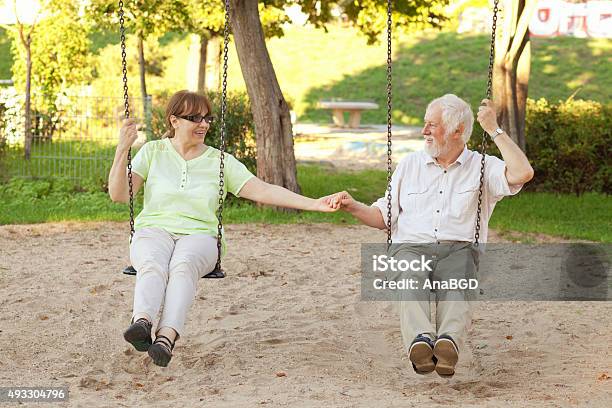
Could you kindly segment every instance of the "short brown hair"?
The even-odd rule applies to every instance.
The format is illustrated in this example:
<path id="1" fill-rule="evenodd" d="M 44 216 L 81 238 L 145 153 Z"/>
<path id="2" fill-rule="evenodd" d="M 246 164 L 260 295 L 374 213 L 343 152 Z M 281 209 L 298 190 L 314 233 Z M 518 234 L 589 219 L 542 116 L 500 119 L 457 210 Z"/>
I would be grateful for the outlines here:
<path id="1" fill-rule="evenodd" d="M 206 95 L 186 90 L 181 90 L 172 95 L 168 102 L 165 112 L 165 122 L 167 130 L 163 137 L 174 138 L 174 129 L 170 121 L 170 117 L 173 115 L 177 116 L 196 115 L 201 114 L 206 109 L 207 113 L 211 113 L 212 109 L 210 102 Z"/>

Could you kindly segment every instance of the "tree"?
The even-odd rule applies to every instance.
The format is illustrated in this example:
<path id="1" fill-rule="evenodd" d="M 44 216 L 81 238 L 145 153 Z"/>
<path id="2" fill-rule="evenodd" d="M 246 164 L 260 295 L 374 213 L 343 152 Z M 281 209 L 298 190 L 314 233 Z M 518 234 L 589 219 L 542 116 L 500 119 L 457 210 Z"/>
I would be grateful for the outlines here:
<path id="1" fill-rule="evenodd" d="M 448 0 L 392 0 L 392 20 L 394 32 L 412 32 L 431 27 L 440 29 L 446 19 L 444 7 L 448 4 Z M 357 27 L 368 39 L 368 43 L 373 44 L 387 28 L 387 0 L 343 0 L 338 3 L 343 9 L 351 23 Z"/>
<path id="2" fill-rule="evenodd" d="M 146 80 L 146 61 L 144 51 L 144 39 L 150 36 L 158 36 L 172 30 L 174 28 L 181 28 L 188 24 L 189 18 L 186 3 L 182 0 L 124 0 L 124 8 L 125 24 L 127 29 L 135 33 L 137 37 L 138 56 L 140 76 L 141 93 L 146 116 L 147 97 Z M 114 30 L 119 30 L 118 11 L 118 2 L 114 0 L 91 0 L 86 9 L 88 15 L 96 22 Z"/>
<path id="3" fill-rule="evenodd" d="M 17 37 L 25 53 L 25 62 L 26 66 L 25 77 L 25 142 L 24 151 L 26 160 L 30 160 L 32 139 L 31 126 L 31 83 L 32 61 L 32 40 L 40 13 L 41 9 L 39 9 L 32 22 L 28 25 L 21 22 L 17 8 L 16 0 L 13 0 L 13 8 L 16 20 L 16 27 L 4 26 L 7 30 L 12 31 L 13 35 Z"/>
<path id="4" fill-rule="evenodd" d="M 500 126 L 508 132 L 521 149 L 525 150 L 525 126 L 526 104 L 528 92 L 528 83 L 530 74 L 531 48 L 528 26 L 536 6 L 537 0 L 503 0 L 501 11 L 502 20 L 498 20 L 498 28 L 501 28 L 500 34 L 496 36 L 493 91 L 494 99 L 498 109 Z"/>
<path id="5" fill-rule="evenodd" d="M 241 68 L 251 103 L 256 136 L 257 152 L 257 176 L 267 182 L 279 185 L 295 192 L 301 192 L 297 180 L 297 173 L 293 145 L 293 134 L 288 105 L 284 98 L 280 87 L 266 47 L 264 34 L 260 19 L 257 1 L 251 0 L 231 0 L 231 23 Z"/>
<path id="6" fill-rule="evenodd" d="M 218 89 L 219 83 L 206 85 L 206 69 L 208 50 L 209 44 L 213 43 L 214 60 L 215 72 L 219 72 L 220 61 L 222 56 L 221 45 L 225 21 L 224 0 L 188 0 L 189 26 L 189 31 L 199 36 L 199 59 L 197 87 L 199 92 L 206 92 L 206 89 Z M 268 5 L 260 4 L 259 7 L 262 27 L 266 38 L 283 35 L 282 24 L 288 21 L 288 18 L 283 10 L 273 5 Z"/>
<path id="7" fill-rule="evenodd" d="M 14 37 L 13 46 L 14 60 L 13 75 L 17 88 L 25 89 L 25 158 L 30 159 L 32 140 L 31 95 L 34 90 L 40 101 L 36 108 L 39 112 L 37 129 L 50 139 L 59 120 L 56 102 L 58 94 L 74 85 L 84 84 L 91 76 L 91 65 L 89 55 L 89 43 L 87 27 L 79 16 L 79 5 L 69 0 L 49 0 L 41 3 L 38 13 L 31 24 L 27 25 L 21 22 L 15 6 L 17 25 L 11 28 Z"/>
<path id="8" fill-rule="evenodd" d="M 253 0 L 231 0 L 232 20 L 232 28 L 241 68 L 251 103 L 255 126 L 257 149 L 257 175 L 265 181 L 283 186 L 295 192 L 299 192 L 293 144 L 293 134 L 288 105 L 283 96 L 266 47 L 257 1 Z M 350 19 L 373 41 L 386 28 L 386 0 L 347 0 L 338 2 L 345 10 Z M 402 24 L 415 25 L 435 25 L 443 19 L 439 5 L 446 4 L 446 0 L 432 1 L 418 0 L 414 1 L 402 0 L 394 0 L 395 20 L 396 27 Z M 332 17 L 333 2 L 323 2 L 316 0 L 267 0 L 262 4 L 280 9 L 296 3 L 308 14 L 310 22 L 322 28 Z"/>

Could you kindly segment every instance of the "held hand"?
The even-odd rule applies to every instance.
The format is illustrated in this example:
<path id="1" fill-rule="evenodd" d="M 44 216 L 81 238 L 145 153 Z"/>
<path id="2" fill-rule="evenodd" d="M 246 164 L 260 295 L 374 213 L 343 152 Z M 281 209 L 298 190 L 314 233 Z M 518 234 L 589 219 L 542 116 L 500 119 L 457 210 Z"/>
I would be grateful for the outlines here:
<path id="1" fill-rule="evenodd" d="M 345 191 L 337 193 L 332 195 L 325 197 L 328 205 L 332 208 L 345 210 L 350 211 L 350 209 L 355 203 L 355 201 L 349 193 Z"/>
<path id="2" fill-rule="evenodd" d="M 138 138 L 136 120 L 131 118 L 126 120 L 125 120 L 120 130 L 119 140 L 118 145 L 118 150 L 128 150 Z"/>
<path id="3" fill-rule="evenodd" d="M 477 119 L 484 131 L 488 133 L 488 134 L 492 134 L 495 130 L 499 128 L 497 121 L 496 113 L 493 102 L 488 99 L 483 99 L 479 108 L 477 116 Z"/>
<path id="4" fill-rule="evenodd" d="M 316 200 L 313 211 L 328 212 L 335 212 L 339 210 L 340 209 L 340 205 L 332 205 L 331 203 L 331 199 L 332 199 L 334 195 L 328 195 L 330 196 L 325 196 L 320 198 Z"/>

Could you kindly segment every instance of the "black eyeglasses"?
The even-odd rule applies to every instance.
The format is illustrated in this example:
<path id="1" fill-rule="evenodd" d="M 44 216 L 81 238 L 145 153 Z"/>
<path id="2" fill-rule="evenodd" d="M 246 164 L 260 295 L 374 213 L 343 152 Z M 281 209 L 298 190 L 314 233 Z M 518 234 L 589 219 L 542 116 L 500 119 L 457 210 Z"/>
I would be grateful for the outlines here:
<path id="1" fill-rule="evenodd" d="M 198 115 L 189 115 L 187 116 L 178 116 L 176 117 L 180 118 L 196 123 L 200 123 L 204 121 L 208 124 L 212 124 L 214 121 L 214 116 L 210 115 L 204 115 L 206 116 Z"/>

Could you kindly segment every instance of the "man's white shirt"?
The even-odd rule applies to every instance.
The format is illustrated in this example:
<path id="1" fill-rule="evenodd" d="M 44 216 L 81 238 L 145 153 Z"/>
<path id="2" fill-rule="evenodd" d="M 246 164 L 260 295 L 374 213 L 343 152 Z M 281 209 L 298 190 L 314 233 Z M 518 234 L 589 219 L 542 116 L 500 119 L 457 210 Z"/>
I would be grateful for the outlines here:
<path id="1" fill-rule="evenodd" d="M 446 169 L 427 153 L 423 151 L 408 154 L 398 165 L 393 174 L 391 183 L 392 205 L 392 242 L 427 243 L 442 241 L 474 241 L 480 177 L 481 154 L 465 148 L 457 160 Z M 485 172 L 481 211 L 480 242 L 487 243 L 488 223 L 496 203 L 504 197 L 518 193 L 523 185 L 509 185 L 505 175 L 505 162 L 495 156 L 485 155 Z M 371 205 L 379 208 L 386 224 L 388 219 L 388 200 L 386 194 Z"/>

